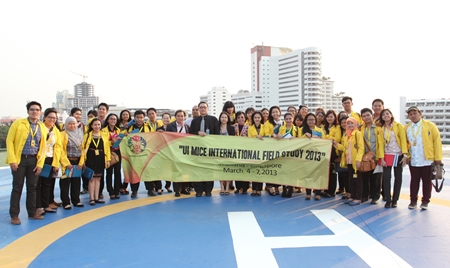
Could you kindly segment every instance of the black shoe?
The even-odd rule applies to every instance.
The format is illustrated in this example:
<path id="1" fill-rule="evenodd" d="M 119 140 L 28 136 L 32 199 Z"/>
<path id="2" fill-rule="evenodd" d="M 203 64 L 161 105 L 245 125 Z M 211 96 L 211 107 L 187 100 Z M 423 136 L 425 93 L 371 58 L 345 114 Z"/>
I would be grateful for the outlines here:
<path id="1" fill-rule="evenodd" d="M 208 197 L 212 196 L 211 195 L 211 192 L 207 192 L 204 194 Z"/>
<path id="2" fill-rule="evenodd" d="M 156 196 L 156 194 L 154 190 L 148 190 L 148 196 Z"/>
<path id="3" fill-rule="evenodd" d="M 186 190 L 182 190 L 181 193 L 181 194 L 190 195 L 190 192 Z"/>
<path id="4" fill-rule="evenodd" d="M 157 194 L 160 195 L 162 195 L 162 190 L 158 190 Z"/>
<path id="5" fill-rule="evenodd" d="M 396 208 L 397 206 L 397 202 L 392 202 L 391 206 L 392 208 Z"/>
<path id="6" fill-rule="evenodd" d="M 180 197 L 180 193 L 178 192 L 176 192 L 175 195 L 175 197 Z"/>
<path id="7" fill-rule="evenodd" d="M 230 189 L 231 191 L 235 189 L 234 185 L 232 185 L 234 184 L 230 185 Z"/>
<path id="8" fill-rule="evenodd" d="M 368 200 L 368 198 L 362 198 L 361 201 L 361 203 L 367 202 Z"/>
<path id="9" fill-rule="evenodd" d="M 242 194 L 247 194 L 247 191 L 243 191 Z"/>
<path id="10" fill-rule="evenodd" d="M 172 193 L 173 192 L 170 188 L 166 187 L 164 188 L 169 192 L 167 193 Z"/>
<path id="11" fill-rule="evenodd" d="M 372 199 L 371 204 L 377 204 L 378 202 L 378 200 Z"/>
<path id="12" fill-rule="evenodd" d="M 282 192 L 281 197 L 284 198 L 287 196 L 287 188 L 288 187 L 284 186 L 281 188 L 283 189 Z"/>
<path id="13" fill-rule="evenodd" d="M 386 208 L 390 208 L 391 206 L 391 202 L 386 202 L 384 207 Z"/>
<path id="14" fill-rule="evenodd" d="M 132 190 L 131 197 L 132 198 L 136 198 L 137 196 L 137 192 L 133 191 Z"/>
<path id="15" fill-rule="evenodd" d="M 240 193 L 239 192 L 239 189 L 238 189 L 233 192 L 236 194 Z"/>
<path id="16" fill-rule="evenodd" d="M 103 200 L 97 199 L 99 200 L 95 200 L 95 203 L 105 203 L 105 201 Z"/>
<path id="17" fill-rule="evenodd" d="M 202 193 L 196 193 L 196 197 L 201 197 L 202 195 Z"/>

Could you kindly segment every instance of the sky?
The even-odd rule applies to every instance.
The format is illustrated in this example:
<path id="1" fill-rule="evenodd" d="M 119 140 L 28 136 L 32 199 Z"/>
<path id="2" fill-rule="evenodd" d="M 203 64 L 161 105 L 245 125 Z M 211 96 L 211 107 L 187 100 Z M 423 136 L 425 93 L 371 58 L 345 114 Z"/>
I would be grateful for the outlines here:
<path id="1" fill-rule="evenodd" d="M 322 74 L 335 81 L 335 92 L 344 92 L 353 98 L 355 110 L 371 106 L 372 99 L 379 98 L 385 100 L 385 107 L 393 109 L 394 115 L 399 114 L 399 98 L 448 98 L 450 94 L 445 78 L 449 71 L 450 53 L 450 39 L 447 34 L 450 23 L 447 1 L 282 1 L 249 0 L 241 1 L 217 1 L 211 0 L 169 1 L 6 1 L 0 2 L 0 116 L 26 116 L 26 103 L 30 100 L 37 100 L 46 108 L 56 101 L 56 91 L 68 90 L 73 94 L 73 86 L 83 81 L 83 77 L 72 72 L 88 76 L 86 82 L 95 85 L 95 93 L 103 102 L 131 107 L 149 107 L 179 109 L 189 109 L 199 101 L 199 96 L 205 94 L 214 86 L 225 86 L 232 95 L 241 89 L 250 91 L 250 49 L 256 45 L 261 45 L 299 49 L 318 46 L 322 51 Z"/>

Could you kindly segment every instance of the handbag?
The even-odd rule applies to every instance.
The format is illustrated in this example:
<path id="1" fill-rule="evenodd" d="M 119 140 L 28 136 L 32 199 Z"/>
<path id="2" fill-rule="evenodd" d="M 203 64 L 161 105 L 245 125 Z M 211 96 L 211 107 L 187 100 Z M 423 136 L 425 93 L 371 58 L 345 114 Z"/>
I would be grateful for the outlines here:
<path id="1" fill-rule="evenodd" d="M 363 138 L 365 145 L 369 151 L 363 155 L 360 167 L 357 169 L 362 172 L 366 172 L 371 171 L 375 169 L 377 164 L 375 163 L 376 156 L 374 152 L 370 150 L 370 148 L 365 139 Z"/>
<path id="2" fill-rule="evenodd" d="M 111 157 L 110 166 L 112 166 L 119 162 L 120 161 L 119 157 L 115 152 L 111 151 Z"/>
<path id="3" fill-rule="evenodd" d="M 445 171 L 443 167 L 443 163 L 436 165 L 434 161 L 431 165 L 431 172 L 430 176 L 432 183 L 433 186 L 438 193 L 442 190 L 443 186 L 445 180 L 443 176 L 445 173 Z M 441 184 L 439 186 L 439 180 L 441 180 Z M 433 183 L 433 179 L 436 183 L 436 184 Z"/>

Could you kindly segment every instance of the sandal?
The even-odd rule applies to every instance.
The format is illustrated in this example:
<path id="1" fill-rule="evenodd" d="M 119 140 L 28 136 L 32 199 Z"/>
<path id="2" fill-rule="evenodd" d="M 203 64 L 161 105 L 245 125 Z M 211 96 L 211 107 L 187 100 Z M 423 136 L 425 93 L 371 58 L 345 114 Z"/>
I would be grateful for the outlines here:
<path id="1" fill-rule="evenodd" d="M 321 200 L 321 195 L 315 195 L 315 200 L 317 201 Z"/>
<path id="2" fill-rule="evenodd" d="M 91 205 L 95 205 L 95 200 L 90 200 L 89 204 Z"/>
<path id="3" fill-rule="evenodd" d="M 229 192 L 225 192 L 225 195 L 229 195 L 230 193 Z"/>
<path id="4" fill-rule="evenodd" d="M 224 192 L 220 192 L 220 195 L 224 195 Z"/>

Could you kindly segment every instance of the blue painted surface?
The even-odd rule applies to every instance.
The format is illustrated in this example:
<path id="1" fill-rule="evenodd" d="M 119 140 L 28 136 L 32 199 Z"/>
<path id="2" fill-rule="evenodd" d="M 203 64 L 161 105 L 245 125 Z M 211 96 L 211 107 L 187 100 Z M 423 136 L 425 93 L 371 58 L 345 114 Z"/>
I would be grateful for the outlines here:
<path id="1" fill-rule="evenodd" d="M 407 210 L 408 200 L 400 200 L 398 209 L 384 209 L 382 200 L 378 205 L 365 204 L 353 207 L 342 204 L 339 198 L 305 201 L 304 194 L 294 194 L 293 198 L 284 199 L 279 196 L 274 197 L 264 194 L 260 197 L 251 197 L 250 195 L 232 194 L 228 196 L 219 196 L 170 200 L 164 202 L 132 209 L 94 221 L 69 233 L 51 245 L 32 262 L 30 267 L 127 267 L 131 266 L 170 267 L 180 266 L 187 267 L 237 267 L 228 220 L 227 213 L 237 211 L 252 211 L 266 237 L 275 236 L 329 235 L 334 234 L 325 226 L 309 210 L 334 209 L 398 255 L 414 267 L 447 267 L 447 261 L 443 256 L 450 253 L 450 226 L 446 223 L 450 218 L 450 207 L 435 205 L 431 202 L 429 211 Z M 280 267 L 299 267 L 303 266 L 328 267 L 367 267 L 367 264 L 348 247 L 321 247 L 317 248 L 285 248 L 272 250 Z M 23 195 L 21 211 L 22 226 L 9 225 L 9 213 L 10 173 L 8 169 L 0 169 L 0 236 L 0 249 L 18 238 L 40 227 L 56 220 L 104 205 L 88 206 L 67 211 L 60 208 L 56 214 L 47 214 L 43 221 L 27 221 Z M 402 193 L 408 193 L 409 171 L 405 169 Z M 444 186 L 444 192 L 432 196 L 449 200 L 450 190 Z M 124 196 L 119 200 L 110 200 L 106 197 L 107 204 L 130 200 L 129 196 Z M 152 198 L 145 195 L 145 188 L 142 184 L 139 198 Z M 88 199 L 87 195 L 82 195 L 82 202 L 87 203 Z M 59 190 L 56 186 L 55 195 L 59 196 Z M 248 240 L 250 248 L 253 242 Z"/>

